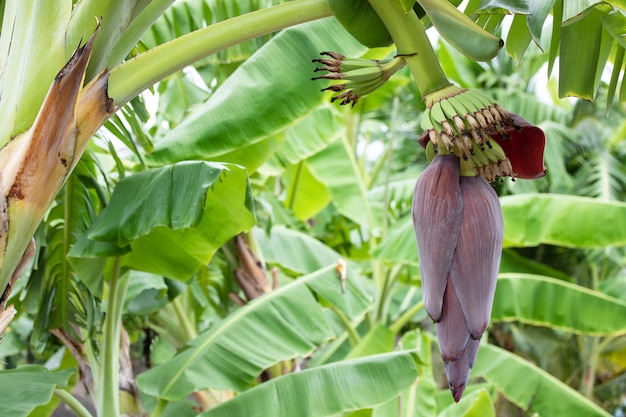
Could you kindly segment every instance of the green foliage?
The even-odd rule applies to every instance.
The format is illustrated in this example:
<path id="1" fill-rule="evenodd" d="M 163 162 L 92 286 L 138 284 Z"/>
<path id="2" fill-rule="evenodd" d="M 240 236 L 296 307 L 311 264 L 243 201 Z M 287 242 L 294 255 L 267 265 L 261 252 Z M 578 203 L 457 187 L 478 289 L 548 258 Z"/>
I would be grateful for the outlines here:
<path id="1" fill-rule="evenodd" d="M 37 236 L 39 250 L 29 275 L 18 280 L 11 299 L 20 312 L 2 342 L 5 363 L 44 362 L 57 372 L 29 366 L 0 372 L 1 398 L 20 398 L 0 406 L 1 415 L 26 416 L 37 406 L 50 404 L 54 387 L 69 388 L 74 378 L 93 376 L 97 393 L 105 364 L 117 369 L 117 359 L 102 355 L 116 335 L 102 318 L 119 314 L 129 339 L 121 353 L 150 368 L 137 376 L 126 368 L 129 385 L 137 377 L 137 408 L 153 416 L 283 415 L 404 417 L 413 416 L 493 416 L 505 409 L 512 415 L 607 415 L 619 406 L 626 362 L 625 312 L 626 178 L 623 111 L 614 105 L 608 118 L 602 107 L 624 92 L 620 84 L 623 15 L 609 8 L 624 5 L 605 1 L 588 9 L 588 2 L 471 0 L 467 11 L 481 26 L 499 34 L 504 10 L 515 12 L 506 47 L 495 60 L 478 66 L 441 42 L 437 54 L 449 77 L 464 87 L 484 88 L 508 109 L 539 125 L 547 132 L 546 179 L 497 184 L 505 219 L 505 245 L 491 322 L 462 402 L 454 405 L 447 390 L 433 332 L 422 306 L 417 253 L 410 208 L 415 180 L 427 162 L 418 144 L 421 96 L 405 70 L 349 110 L 329 104 L 324 83 L 310 81 L 320 51 L 335 50 L 345 55 L 384 58 L 396 54 L 390 47 L 366 51 L 364 34 L 386 45 L 379 23 L 346 26 L 352 5 L 330 2 L 339 18 L 321 20 L 259 38 L 219 52 L 160 82 L 151 92 L 123 107 L 107 122 L 57 198 Z M 85 1 L 72 19 L 71 42 L 83 27 L 79 22 L 98 9 L 109 20 L 122 13 L 124 18 L 102 29 L 113 37 L 100 41 L 91 72 L 228 18 L 283 3 L 279 1 L 184 0 L 170 5 L 167 1 L 125 2 L 120 10 Z M 560 57 L 560 86 L 551 83 L 538 99 L 538 77 Z M 597 100 L 597 104 L 558 100 L 558 90 Z M 254 258 L 248 260 L 232 239 L 240 233 Z M 617 63 L 610 82 L 600 77 L 607 61 Z M 414 3 L 402 0 L 405 11 Z M 37 86 L 32 100 L 44 90 Z"/>
<path id="2" fill-rule="evenodd" d="M 310 369 L 277 378 L 248 391 L 230 401 L 201 414 L 206 417 L 239 415 L 262 416 L 273 415 L 286 417 L 295 414 L 305 417 L 333 416 L 339 413 L 374 406 L 385 402 L 397 395 L 397 392 L 409 386 L 417 376 L 416 363 L 417 359 L 411 352 L 401 352 L 375 356 L 367 358 L 340 362 Z"/>
<path id="3" fill-rule="evenodd" d="M 0 373 L 0 394 L 5 398 L 11 398 L 11 401 L 6 401 L 2 408 L 1 414 L 6 416 L 27 417 L 37 406 L 45 404 L 51 401 L 55 387 L 63 388 L 67 386 L 73 371 L 51 372 L 42 366 L 30 365 L 10 370 L 5 370 Z"/>

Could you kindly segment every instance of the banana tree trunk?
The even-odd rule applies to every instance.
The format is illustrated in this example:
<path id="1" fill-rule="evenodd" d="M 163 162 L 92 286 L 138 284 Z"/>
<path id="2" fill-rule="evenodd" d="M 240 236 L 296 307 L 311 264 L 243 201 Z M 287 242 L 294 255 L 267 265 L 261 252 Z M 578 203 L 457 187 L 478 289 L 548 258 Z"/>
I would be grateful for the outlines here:
<path id="1" fill-rule="evenodd" d="M 77 48 L 67 63 L 56 76 L 31 127 L 10 140 L 0 151 L 0 191 L 6 196 L 0 208 L 0 301 L 6 301 L 10 292 L 10 285 L 18 276 L 20 267 L 25 265 L 35 250 L 26 251 L 33 235 L 53 200 L 82 154 L 91 136 L 113 111 L 112 101 L 107 94 L 108 71 L 104 71 L 87 85 L 83 87 L 87 67 L 98 29 L 85 44 Z M 4 303 L 0 303 L 0 315 L 5 308 Z"/>

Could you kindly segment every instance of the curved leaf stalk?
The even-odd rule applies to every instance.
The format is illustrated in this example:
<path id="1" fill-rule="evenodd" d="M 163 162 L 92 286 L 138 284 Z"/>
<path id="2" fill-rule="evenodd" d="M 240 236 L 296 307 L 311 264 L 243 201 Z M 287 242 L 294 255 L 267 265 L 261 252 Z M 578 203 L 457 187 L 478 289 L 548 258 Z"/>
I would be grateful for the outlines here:
<path id="1" fill-rule="evenodd" d="M 179 70 L 203 58 L 233 45 L 291 26 L 325 17 L 331 16 L 332 12 L 326 0 L 298 0 L 259 10 L 232 18 L 193 32 L 156 47 L 143 53 L 111 70 L 109 95 L 114 101 L 116 106 L 122 106 L 150 86 Z"/>
<path id="2" fill-rule="evenodd" d="M 389 212 L 389 191 L 393 150 L 396 131 L 395 127 L 398 120 L 399 101 L 398 97 L 394 97 L 392 108 L 390 123 L 390 134 L 388 138 L 387 149 L 386 153 L 382 159 L 385 161 L 384 184 L 383 201 L 383 208 L 381 232 L 381 240 L 384 240 L 387 233 L 389 218 L 388 220 Z"/>
<path id="3" fill-rule="evenodd" d="M 411 321 L 412 317 L 424 308 L 424 303 L 425 302 L 421 301 L 415 304 L 409 309 L 404 312 L 390 327 L 391 331 L 395 334 L 398 334 L 403 327 L 409 322 Z"/>
<path id="4" fill-rule="evenodd" d="M 119 368 L 121 329 L 122 309 L 130 274 L 126 273 L 120 276 L 121 268 L 121 257 L 116 257 L 109 283 L 107 313 L 105 317 L 103 331 L 103 348 L 99 359 L 102 367 L 102 372 L 100 376 L 100 387 L 97 408 L 100 415 L 111 417 L 120 417 Z"/>
<path id="5" fill-rule="evenodd" d="M 335 306 L 331 305 L 330 308 L 337 316 L 345 328 L 351 345 L 353 347 L 357 346 L 361 340 L 360 336 L 352 324 L 347 316 Z"/>
<path id="6" fill-rule="evenodd" d="M 378 297 L 377 301 L 376 312 L 376 316 L 379 321 L 384 321 L 387 315 L 388 308 L 392 293 L 392 288 L 398 277 L 400 272 L 404 268 L 404 264 L 398 264 L 393 266 L 393 268 L 389 269 L 385 275 L 384 281 L 382 286 L 382 290 Z"/>
<path id="7" fill-rule="evenodd" d="M 296 171 L 291 185 L 290 198 L 287 207 L 291 210 L 293 210 L 295 205 L 296 193 L 299 184 L 300 176 L 302 169 L 304 161 L 300 161 L 297 165 L 296 167 Z"/>
<path id="8" fill-rule="evenodd" d="M 169 401 L 159 398 L 155 407 L 151 414 L 151 417 L 160 417 L 169 403 Z"/>
<path id="9" fill-rule="evenodd" d="M 62 401 L 75 413 L 77 417 L 93 417 L 91 413 L 70 393 L 63 389 L 55 388 L 52 394 Z"/>
<path id="10" fill-rule="evenodd" d="M 423 97 L 433 92 L 451 84 L 447 78 L 437 58 L 423 26 L 412 9 L 407 14 L 402 8 L 400 1 L 377 0 L 368 0 L 387 28 L 397 48 L 398 55 L 403 56 Z"/>

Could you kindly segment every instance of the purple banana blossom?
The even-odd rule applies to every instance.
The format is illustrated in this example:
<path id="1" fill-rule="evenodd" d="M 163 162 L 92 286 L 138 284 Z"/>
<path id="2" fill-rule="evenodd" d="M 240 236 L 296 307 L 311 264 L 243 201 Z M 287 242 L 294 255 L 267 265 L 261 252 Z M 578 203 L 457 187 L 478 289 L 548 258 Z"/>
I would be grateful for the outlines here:
<path id="1" fill-rule="evenodd" d="M 441 155 L 435 157 L 418 179 L 413 198 L 413 220 L 417 241 L 425 309 L 434 322 L 452 396 L 457 403 L 462 395 L 477 354 L 480 339 L 489 322 L 498 274 L 503 236 L 503 219 L 498 196 L 490 185 L 479 176 L 472 177 L 460 176 L 460 159 L 453 155 Z"/>

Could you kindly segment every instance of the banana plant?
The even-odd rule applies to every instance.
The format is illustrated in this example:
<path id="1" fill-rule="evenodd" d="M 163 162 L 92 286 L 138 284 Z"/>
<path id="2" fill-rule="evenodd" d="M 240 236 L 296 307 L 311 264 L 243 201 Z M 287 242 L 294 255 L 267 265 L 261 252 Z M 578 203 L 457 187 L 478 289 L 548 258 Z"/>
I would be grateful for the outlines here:
<path id="1" fill-rule="evenodd" d="M 43 11 L 37 2 L 7 2 L 0 41 L 7 56 L 3 71 L 3 114 L 16 116 L 6 124 L 2 152 L 8 171 L 2 182 L 7 200 L 1 277 L 6 288 L 16 286 L 20 268 L 27 262 L 31 236 L 86 147 L 91 136 L 104 120 L 147 88 L 181 68 L 230 46 L 281 28 L 333 15 L 365 46 L 387 46 L 392 39 L 398 47 L 388 66 L 375 64 L 360 74 L 346 70 L 346 87 L 331 87 L 352 105 L 373 86 L 378 87 L 405 63 L 417 82 L 412 91 L 424 98 L 428 108 L 424 128 L 432 131 L 429 152 L 452 153 L 489 178 L 515 169 L 495 170 L 505 161 L 494 139 L 479 135 L 487 127 L 500 134 L 525 129 L 489 98 L 450 85 L 418 19 L 425 15 L 448 42 L 472 59 L 489 60 L 503 46 L 500 38 L 483 29 L 447 2 L 373 2 L 363 12 L 370 23 L 350 15 L 348 4 L 336 1 L 300 0 L 275 6 L 270 6 L 204 27 L 163 44 L 150 38 L 133 49 L 144 33 L 170 5 L 171 1 L 137 2 L 62 2 Z M 322 202 L 332 201 L 338 216 L 357 226 L 363 234 L 387 233 L 391 208 L 370 202 L 370 180 L 365 182 L 355 134 L 342 123 L 350 117 L 324 106 L 314 82 L 295 83 L 291 77 L 275 77 L 287 68 L 298 74 L 308 73 L 307 63 L 320 52 L 332 48 L 354 57 L 367 49 L 348 36 L 334 19 L 278 35 L 252 59 L 230 76 L 196 113 L 173 124 L 174 128 L 154 139 L 154 150 L 145 138 L 150 136 L 135 123 L 129 131 L 117 118 L 107 125 L 132 146 L 141 139 L 146 153 L 134 148 L 142 172 L 124 178 L 129 162 L 110 151 L 119 174 L 110 199 L 102 195 L 102 209 L 76 242 L 68 241 L 77 275 L 92 294 L 107 300 L 102 341 L 84 343 L 80 334 L 57 333 L 76 357 L 85 359 L 98 382 L 94 395 L 99 414 L 141 413 L 141 406 L 133 409 L 120 399 L 118 366 L 124 356 L 121 320 L 131 283 L 140 280 L 129 271 L 141 271 L 181 281 L 188 280 L 218 256 L 233 259 L 224 241 L 252 226 L 251 193 L 243 166 L 259 180 L 271 173 L 281 172 L 292 179 L 288 208 L 299 209 L 300 220 L 283 215 L 295 223 L 320 212 L 326 205 L 317 201 L 316 211 L 296 203 L 300 184 L 306 184 L 325 194 Z M 388 372 L 389 390 L 376 396 L 361 394 L 354 402 L 320 403 L 319 416 L 370 408 L 381 414 L 395 407 L 399 396 L 424 402 L 423 392 L 434 391 L 434 376 L 426 361 L 416 360 L 413 352 L 383 356 L 360 362 L 339 361 L 336 368 L 321 366 L 302 376 L 295 374 L 276 379 L 272 385 L 248 389 L 263 368 L 326 346 L 326 337 L 338 339 L 315 359 L 321 364 L 333 357 L 345 358 L 345 337 L 356 356 L 393 349 L 393 338 L 424 308 L 409 292 L 403 302 L 413 305 L 397 317 L 389 314 L 393 291 L 404 267 L 389 267 L 380 259 L 372 260 L 375 310 L 363 317 L 363 297 L 354 287 L 360 276 L 346 275 L 347 296 L 343 297 L 337 251 L 310 269 L 280 256 L 301 239 L 293 237 L 273 255 L 287 276 L 306 276 L 274 294 L 268 293 L 216 326 L 198 333 L 182 314 L 166 329 L 150 324 L 164 335 L 182 326 L 188 348 L 151 373 L 182 371 L 184 378 L 172 378 L 166 387 L 153 387 L 148 374 L 139 381 L 139 388 L 157 399 L 152 415 L 163 415 L 183 403 L 171 390 L 173 386 L 195 396 L 201 406 L 213 405 L 206 398 L 222 387 L 244 392 L 234 402 L 206 413 L 210 415 L 269 400 L 274 390 L 294 395 L 289 389 L 298 381 L 323 378 L 331 382 L 324 395 L 349 384 L 337 375 L 349 367 L 358 370 L 348 382 L 363 386 L 386 368 L 403 370 L 402 377 Z M 247 375 L 211 373 L 214 380 L 195 375 L 191 367 L 176 367 L 189 355 L 208 360 L 222 340 L 233 343 L 233 335 L 219 339 L 222 329 L 255 329 L 255 313 L 271 313 L 278 305 L 286 315 L 298 311 L 289 296 L 291 291 L 309 295 L 307 312 L 320 312 L 314 304 L 319 298 L 342 324 L 342 331 L 329 331 L 334 322 L 319 321 L 322 331 L 298 349 L 286 349 L 276 356 L 251 356 L 254 366 Z M 483 391 L 468 392 L 464 406 L 470 410 L 492 409 L 490 390 L 495 386 L 522 407 L 514 388 L 495 383 Z M 53 164 L 49 175 L 57 181 L 50 187 L 31 187 L 40 162 L 33 154 Z M 429 358 L 430 338 L 404 342 L 408 350 L 418 348 L 420 358 Z M 50 390 L 81 415 L 90 415 L 63 389 Z M 291 144 L 313 131 L 314 146 L 295 149 Z M 48 56 L 51 66 L 41 71 L 30 62 L 31 56 Z M 274 106 L 260 104 L 241 86 L 250 86 Z M 595 22 L 609 12 L 604 3 L 589 12 Z M 20 204 L 25 196 L 37 197 L 35 210 Z M 170 312 L 180 313 L 182 300 L 173 296 Z M 295 339 L 278 336 L 277 345 L 291 346 Z M 264 256 L 271 260 L 272 244 L 261 245 Z M 176 285 L 160 280 L 160 288 L 173 292 Z M 359 334 L 358 325 L 369 320 L 367 334 Z M 375 253 L 382 239 L 374 238 L 368 242 Z M 99 273 L 85 274 L 94 262 L 100 265 Z M 425 369 L 424 383 L 410 384 Z M 67 381 L 59 377 L 49 385 L 65 386 Z M 528 30 L 537 29 L 534 10 Z M 596 406 L 585 403 L 597 416 L 603 413 Z M 564 389 L 575 405 L 581 399 Z M 255 104 L 244 113 L 241 102 Z M 237 356 L 245 369 L 249 357 Z M 379 163 L 374 173 L 390 169 Z M 134 393 L 132 380 L 123 391 Z M 72 54 L 81 39 L 90 39 Z M 185 297 L 198 289 L 190 284 Z M 307 250 L 304 265 L 314 256 Z M 214 161 L 189 164 L 190 159 Z M 362 40 L 365 31 L 375 40 Z M 459 135 L 449 133 L 463 126 Z M 391 190 L 385 185 L 386 202 Z M 289 59 L 275 60 L 277 53 Z M 174 24 L 181 17 L 172 13 Z M 11 295 L 5 289 L 3 302 Z M 596 71 L 604 62 L 596 60 Z M 525 318 L 521 311 L 513 319 Z"/>

